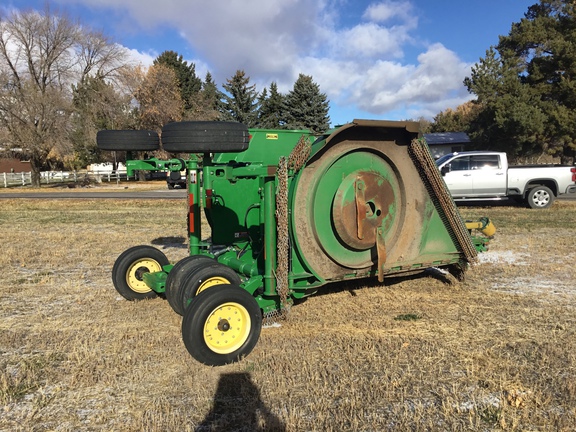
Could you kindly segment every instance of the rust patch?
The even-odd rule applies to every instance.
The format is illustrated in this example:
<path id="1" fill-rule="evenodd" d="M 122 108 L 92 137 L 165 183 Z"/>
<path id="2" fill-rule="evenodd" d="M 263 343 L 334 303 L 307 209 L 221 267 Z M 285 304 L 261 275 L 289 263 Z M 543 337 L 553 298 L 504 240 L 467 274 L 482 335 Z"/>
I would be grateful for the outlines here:
<path id="1" fill-rule="evenodd" d="M 376 172 L 363 171 L 356 174 L 355 182 L 351 185 L 343 182 L 336 195 L 333 205 L 332 211 L 334 226 L 338 235 L 344 243 L 358 250 L 366 250 L 376 245 L 376 230 L 381 227 L 383 219 L 389 214 L 389 209 L 394 203 L 395 198 L 393 189 L 389 182 Z"/>
<path id="2" fill-rule="evenodd" d="M 267 175 L 270 176 L 275 176 L 277 171 L 277 166 L 270 165 L 268 166 L 267 167 Z"/>

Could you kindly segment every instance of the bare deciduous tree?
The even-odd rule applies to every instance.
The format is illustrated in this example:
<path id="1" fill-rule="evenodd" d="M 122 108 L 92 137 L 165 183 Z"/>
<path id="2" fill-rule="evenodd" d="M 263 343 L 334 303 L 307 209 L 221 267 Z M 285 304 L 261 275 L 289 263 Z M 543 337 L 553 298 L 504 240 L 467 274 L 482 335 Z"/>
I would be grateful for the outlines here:
<path id="1" fill-rule="evenodd" d="M 71 146 L 68 136 L 69 127 L 74 108 L 72 102 L 72 89 L 82 83 L 89 77 L 97 76 L 113 84 L 119 84 L 121 77 L 128 66 L 126 51 L 118 45 L 110 42 L 103 34 L 92 31 L 60 14 L 54 14 L 47 8 L 44 12 L 30 11 L 24 12 L 14 11 L 5 16 L 0 15 L 0 124 L 8 133 L 9 140 L 7 146 L 18 149 L 31 161 L 33 186 L 40 187 L 40 171 L 49 155 L 65 154 Z"/>

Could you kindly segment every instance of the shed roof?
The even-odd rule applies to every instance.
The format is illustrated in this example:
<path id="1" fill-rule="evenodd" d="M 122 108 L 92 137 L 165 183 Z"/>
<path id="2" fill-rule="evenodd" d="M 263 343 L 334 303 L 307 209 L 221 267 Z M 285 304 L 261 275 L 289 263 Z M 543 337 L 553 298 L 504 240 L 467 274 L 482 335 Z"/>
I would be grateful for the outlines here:
<path id="1" fill-rule="evenodd" d="M 467 134 L 463 132 L 446 132 L 442 133 L 428 133 L 423 135 L 429 145 L 454 144 L 461 144 L 470 143 L 470 140 Z"/>

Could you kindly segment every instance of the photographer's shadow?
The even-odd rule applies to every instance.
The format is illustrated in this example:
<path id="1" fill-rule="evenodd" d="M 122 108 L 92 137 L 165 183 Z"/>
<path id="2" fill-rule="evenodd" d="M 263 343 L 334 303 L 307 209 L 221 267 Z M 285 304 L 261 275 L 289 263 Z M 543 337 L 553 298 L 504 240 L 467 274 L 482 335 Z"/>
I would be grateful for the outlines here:
<path id="1" fill-rule="evenodd" d="M 229 373 L 221 376 L 214 397 L 213 406 L 203 421 L 196 427 L 195 432 L 253 431 L 274 431 L 283 432 L 287 429 L 280 419 L 268 409 L 261 399 L 260 392 L 252 381 L 249 373 Z"/>

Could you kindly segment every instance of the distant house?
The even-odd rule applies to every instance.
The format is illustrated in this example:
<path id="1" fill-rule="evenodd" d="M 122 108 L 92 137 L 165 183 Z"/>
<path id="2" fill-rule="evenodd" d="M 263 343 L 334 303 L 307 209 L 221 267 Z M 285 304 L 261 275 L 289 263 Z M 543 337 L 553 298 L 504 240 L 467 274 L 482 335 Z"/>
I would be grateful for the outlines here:
<path id="1" fill-rule="evenodd" d="M 0 158 L 0 173 L 6 172 L 7 173 L 12 173 L 31 172 L 31 166 L 29 161 L 21 161 L 15 158 Z"/>
<path id="2" fill-rule="evenodd" d="M 445 154 L 464 151 L 466 146 L 470 145 L 470 140 L 467 134 L 463 132 L 447 132 L 443 133 L 433 133 L 423 134 L 428 144 L 433 157 L 438 158 Z"/>

